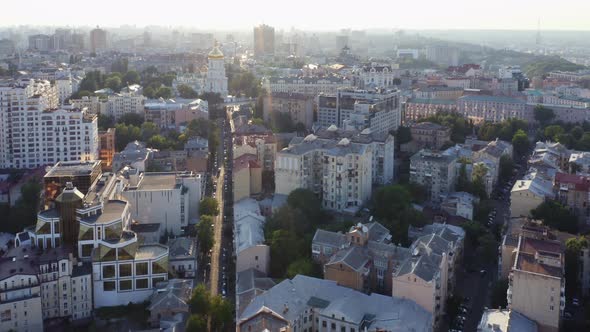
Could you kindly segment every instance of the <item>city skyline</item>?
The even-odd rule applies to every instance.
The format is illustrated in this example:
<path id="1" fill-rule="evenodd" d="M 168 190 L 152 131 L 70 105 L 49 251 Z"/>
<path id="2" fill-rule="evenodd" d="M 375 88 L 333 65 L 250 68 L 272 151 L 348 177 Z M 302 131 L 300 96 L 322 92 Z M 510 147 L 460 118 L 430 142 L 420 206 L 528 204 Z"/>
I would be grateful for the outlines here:
<path id="1" fill-rule="evenodd" d="M 172 0 L 167 3 L 168 8 L 172 8 L 169 15 L 163 15 L 160 11 L 146 7 L 138 7 L 134 4 L 109 0 L 103 1 L 101 7 L 91 8 L 94 13 L 91 22 L 86 16 L 74 15 L 78 3 L 71 0 L 57 0 L 50 3 L 35 3 L 37 10 L 25 13 L 18 11 L 17 4 L 8 3 L 3 5 L 3 12 L 11 15 L 0 14 L 0 21 L 3 26 L 36 25 L 67 26 L 94 26 L 117 27 L 122 25 L 149 26 L 179 26 L 215 30 L 243 30 L 262 23 L 281 29 L 336 30 L 343 28 L 362 29 L 377 29 L 458 30 L 465 29 L 488 30 L 536 30 L 540 20 L 541 30 L 590 30 L 590 26 L 584 14 L 590 10 L 590 3 L 583 3 L 573 0 L 565 0 L 557 7 L 549 0 L 512 2 L 507 0 L 497 1 L 493 7 L 465 0 L 451 0 L 444 2 L 432 1 L 416 3 L 393 4 L 382 0 L 373 2 L 364 14 L 349 10 L 334 1 L 313 2 L 309 0 L 298 1 L 298 9 L 286 10 L 267 0 L 260 0 L 253 2 L 231 1 L 221 9 L 214 1 L 196 4 L 187 0 Z"/>

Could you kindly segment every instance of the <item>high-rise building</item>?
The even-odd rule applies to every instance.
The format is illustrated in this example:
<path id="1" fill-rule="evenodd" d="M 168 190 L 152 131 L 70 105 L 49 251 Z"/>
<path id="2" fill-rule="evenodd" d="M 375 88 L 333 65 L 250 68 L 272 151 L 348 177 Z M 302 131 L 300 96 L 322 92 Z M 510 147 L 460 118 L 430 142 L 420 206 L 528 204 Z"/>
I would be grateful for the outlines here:
<path id="1" fill-rule="evenodd" d="M 29 50 L 44 52 L 49 51 L 52 47 L 52 40 L 51 36 L 42 34 L 39 34 L 35 35 L 29 36 Z"/>
<path id="2" fill-rule="evenodd" d="M 102 162 L 103 169 L 111 169 L 114 155 L 116 151 L 115 148 L 115 128 L 109 128 L 105 131 L 99 132 L 100 146 L 99 157 Z"/>
<path id="3" fill-rule="evenodd" d="M 259 56 L 274 55 L 275 49 L 275 30 L 273 27 L 263 24 L 254 28 L 254 52 L 255 56 Z"/>
<path id="4" fill-rule="evenodd" d="M 342 88 L 337 91 L 336 95 L 325 95 L 323 94 L 318 96 L 318 122 L 321 126 L 328 127 L 332 125 L 347 129 L 355 129 L 361 131 L 368 128 L 374 133 L 387 133 L 398 128 L 401 123 L 401 109 L 399 99 L 399 92 L 394 90 L 383 90 L 379 89 L 369 90 L 358 90 L 350 88 Z"/>
<path id="5" fill-rule="evenodd" d="M 0 84 L 0 168 L 34 168 L 42 166 L 55 164 L 59 161 L 86 161 L 98 159 L 98 140 L 97 117 L 88 113 L 82 109 L 74 109 L 66 110 L 57 108 L 58 103 L 57 90 L 47 81 L 24 80 L 18 81 L 10 81 Z"/>
<path id="6" fill-rule="evenodd" d="M 90 46 L 91 52 L 96 52 L 105 50 L 107 46 L 107 41 L 106 43 L 107 36 L 107 32 L 104 30 L 97 27 L 97 28 L 90 31 Z"/>
<path id="7" fill-rule="evenodd" d="M 410 162 L 410 182 L 419 184 L 425 187 L 429 199 L 434 202 L 441 202 L 444 196 L 454 190 L 456 174 L 456 158 L 455 156 L 429 150 L 423 149 L 411 157 Z"/>

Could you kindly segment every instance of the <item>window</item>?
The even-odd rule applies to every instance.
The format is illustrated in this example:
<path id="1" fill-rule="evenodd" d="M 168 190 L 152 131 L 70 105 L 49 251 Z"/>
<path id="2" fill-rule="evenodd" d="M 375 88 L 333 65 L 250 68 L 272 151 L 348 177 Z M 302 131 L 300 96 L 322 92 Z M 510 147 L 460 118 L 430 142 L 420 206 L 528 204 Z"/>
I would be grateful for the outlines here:
<path id="1" fill-rule="evenodd" d="M 156 287 L 157 283 L 164 281 L 165 281 L 165 278 L 161 277 L 157 277 L 159 278 L 153 278 L 152 281 L 152 287 Z"/>
<path id="2" fill-rule="evenodd" d="M 146 262 L 142 262 L 144 263 L 136 263 L 135 266 L 136 271 L 136 275 L 147 275 L 148 273 L 148 263 Z"/>
<path id="3" fill-rule="evenodd" d="M 116 290 L 116 288 L 115 281 L 107 281 L 103 282 L 103 290 L 106 291 L 112 291 Z"/>
<path id="4" fill-rule="evenodd" d="M 114 278 L 115 276 L 115 266 L 113 265 L 106 265 L 108 266 L 103 266 L 103 278 Z"/>
<path id="5" fill-rule="evenodd" d="M 121 280 L 119 283 L 119 290 L 124 291 L 131 290 L 132 288 L 132 281 L 130 280 Z"/>
<path id="6" fill-rule="evenodd" d="M 61 263 L 61 272 L 64 272 L 65 274 L 66 270 L 66 263 L 64 262 L 65 263 Z"/>
<path id="7" fill-rule="evenodd" d="M 335 323 L 331 323 L 331 329 L 334 330 L 336 329 L 336 324 Z"/>
<path id="8" fill-rule="evenodd" d="M 327 327 L 327 322 L 326 321 L 322 321 L 322 327 L 325 327 L 323 328 Z"/>
<path id="9" fill-rule="evenodd" d="M 148 287 L 148 279 L 146 278 L 144 279 L 136 279 L 136 284 L 135 288 L 138 289 L 147 289 Z"/>
<path id="10" fill-rule="evenodd" d="M 132 264 L 120 264 L 119 267 L 119 276 L 122 277 L 126 277 L 131 276 L 132 272 Z"/>

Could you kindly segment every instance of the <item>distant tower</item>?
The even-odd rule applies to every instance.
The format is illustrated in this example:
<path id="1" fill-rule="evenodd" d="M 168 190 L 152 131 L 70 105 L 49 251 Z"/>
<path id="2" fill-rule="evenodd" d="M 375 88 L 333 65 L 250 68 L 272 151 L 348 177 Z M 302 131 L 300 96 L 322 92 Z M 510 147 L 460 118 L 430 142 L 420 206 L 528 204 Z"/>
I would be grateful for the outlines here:
<path id="1" fill-rule="evenodd" d="M 219 48 L 219 45 L 216 40 L 213 50 L 208 54 L 208 68 L 204 90 L 208 92 L 219 93 L 222 97 L 226 97 L 228 93 L 228 89 L 227 84 L 228 81 L 225 70 L 225 61 L 224 55 Z"/>
<path id="2" fill-rule="evenodd" d="M 541 43 L 541 39 L 540 26 L 540 19 L 538 19 L 538 23 L 537 30 L 536 38 L 535 42 L 538 47 Z"/>

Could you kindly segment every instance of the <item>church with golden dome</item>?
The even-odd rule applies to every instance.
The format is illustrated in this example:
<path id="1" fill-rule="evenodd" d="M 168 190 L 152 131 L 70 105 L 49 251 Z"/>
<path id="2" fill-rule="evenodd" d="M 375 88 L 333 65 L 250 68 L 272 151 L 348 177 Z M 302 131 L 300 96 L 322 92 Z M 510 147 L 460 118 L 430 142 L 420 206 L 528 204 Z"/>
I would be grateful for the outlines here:
<path id="1" fill-rule="evenodd" d="M 220 49 L 218 43 L 216 42 L 212 50 L 208 55 L 208 65 L 206 77 L 204 87 L 204 92 L 208 92 L 219 93 L 222 97 L 226 97 L 228 94 L 228 81 L 225 70 L 225 59 L 224 55 Z"/>

